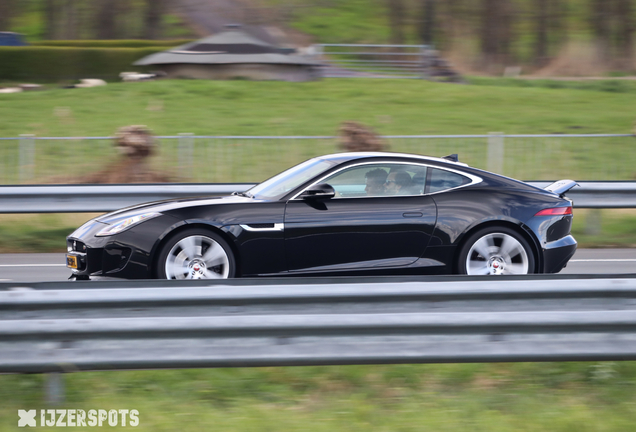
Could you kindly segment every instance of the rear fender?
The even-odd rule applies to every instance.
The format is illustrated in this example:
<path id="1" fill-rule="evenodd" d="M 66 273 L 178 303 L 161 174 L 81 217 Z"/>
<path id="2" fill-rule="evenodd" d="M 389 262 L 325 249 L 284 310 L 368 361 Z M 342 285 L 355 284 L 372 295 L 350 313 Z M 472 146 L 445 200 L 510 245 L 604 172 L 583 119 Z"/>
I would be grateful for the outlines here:
<path id="1" fill-rule="evenodd" d="M 541 249 L 538 240 L 530 228 L 524 224 L 522 224 L 508 220 L 497 219 L 499 220 L 491 220 L 474 225 L 469 229 L 463 233 L 457 247 L 454 268 L 454 273 L 457 273 L 459 255 L 467 240 L 473 233 L 481 229 L 488 227 L 504 226 L 512 229 L 525 238 L 528 242 L 533 250 L 535 261 L 535 273 L 542 273 L 544 268 L 543 255 L 540 253 Z"/>

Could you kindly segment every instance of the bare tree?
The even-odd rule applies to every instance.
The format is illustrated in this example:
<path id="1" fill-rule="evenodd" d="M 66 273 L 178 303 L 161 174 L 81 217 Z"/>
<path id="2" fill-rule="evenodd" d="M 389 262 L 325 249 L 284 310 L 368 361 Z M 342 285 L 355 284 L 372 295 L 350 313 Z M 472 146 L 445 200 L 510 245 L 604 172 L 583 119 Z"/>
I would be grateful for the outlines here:
<path id="1" fill-rule="evenodd" d="M 482 0 L 481 17 L 481 46 L 482 58 L 486 65 L 503 64 L 510 60 L 510 48 L 513 35 L 512 30 L 512 22 L 513 14 L 511 0 Z"/>
<path id="2" fill-rule="evenodd" d="M 634 66 L 633 62 L 634 58 L 634 45 L 633 41 L 634 35 L 634 26 L 633 7 L 632 0 L 617 0 L 617 18 L 618 24 L 617 29 L 616 42 L 619 59 L 617 67 L 627 70 L 632 70 Z"/>
<path id="3" fill-rule="evenodd" d="M 421 8 L 421 15 L 419 22 L 418 34 L 423 44 L 432 45 L 433 43 L 436 24 L 436 0 L 420 0 Z"/>
<path id="4" fill-rule="evenodd" d="M 568 12 L 568 6 L 567 4 L 568 0 L 550 0 L 549 15 L 549 33 L 552 39 L 557 43 L 562 43 L 568 40 L 567 18 Z"/>
<path id="5" fill-rule="evenodd" d="M 77 38 L 78 34 L 78 27 L 77 12 L 78 2 L 74 0 L 66 0 L 64 7 L 64 26 L 63 37 L 67 40 L 72 40 Z"/>
<path id="6" fill-rule="evenodd" d="M 162 22 L 162 15 L 164 11 L 165 4 L 165 0 L 147 0 L 146 8 L 144 38 L 149 39 L 159 39 L 162 35 L 162 30 L 161 26 Z"/>
<path id="7" fill-rule="evenodd" d="M 55 0 L 46 0 L 44 5 L 45 23 L 45 28 L 44 35 L 45 39 L 53 40 L 57 38 L 57 21 L 59 13 L 58 7 Z"/>
<path id="8" fill-rule="evenodd" d="M 549 4 L 549 0 L 535 0 L 536 13 L 535 30 L 535 50 L 534 48 L 535 62 L 539 65 L 543 65 L 547 62 L 548 54 L 548 24 L 549 14 L 548 10 Z"/>
<path id="9" fill-rule="evenodd" d="M 404 44 L 404 34 L 403 30 L 404 24 L 404 17 L 405 11 L 404 4 L 402 0 L 388 0 L 389 16 L 391 32 L 391 44 Z"/>
<path id="10" fill-rule="evenodd" d="M 567 29 L 565 16 L 567 16 L 567 0 L 535 0 L 534 5 L 534 47 L 534 63 L 539 66 L 545 65 L 550 59 L 551 46 L 558 46 L 567 40 Z"/>
<path id="11" fill-rule="evenodd" d="M 442 47 L 449 48 L 454 46 L 455 42 L 459 42 L 467 38 L 469 34 L 473 37 L 473 29 L 469 26 L 470 18 L 475 16 L 473 12 L 476 6 L 472 4 L 468 4 L 463 0 L 445 0 L 435 2 L 434 9 L 435 20 L 434 27 L 434 39 L 436 47 Z"/>
<path id="12" fill-rule="evenodd" d="M 481 41 L 481 51 L 485 62 L 490 63 L 496 61 L 497 51 L 497 32 L 496 30 L 497 0 L 482 0 L 481 17 L 481 29 L 480 33 Z"/>
<path id="13" fill-rule="evenodd" d="M 101 0 L 98 2 L 97 21 L 97 39 L 114 39 L 116 35 L 115 26 L 118 0 Z"/>
<path id="14" fill-rule="evenodd" d="M 611 3 L 607 0 L 591 0 L 591 26 L 594 34 L 597 47 L 597 51 L 600 59 L 605 62 L 609 61 L 611 57 L 611 33 L 610 29 L 611 9 Z"/>
<path id="15" fill-rule="evenodd" d="M 14 5 L 14 0 L 0 0 L 0 31 L 4 31 L 8 30 L 11 20 L 13 16 L 15 4 Z"/>

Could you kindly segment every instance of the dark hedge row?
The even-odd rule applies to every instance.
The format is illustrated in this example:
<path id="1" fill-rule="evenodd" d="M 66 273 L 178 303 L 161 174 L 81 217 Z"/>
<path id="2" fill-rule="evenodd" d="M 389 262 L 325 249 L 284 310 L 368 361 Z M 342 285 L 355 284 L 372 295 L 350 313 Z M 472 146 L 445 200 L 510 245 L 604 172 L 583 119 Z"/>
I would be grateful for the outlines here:
<path id="1" fill-rule="evenodd" d="M 121 71 L 145 71 L 150 68 L 136 67 L 132 66 L 133 62 L 148 55 L 165 50 L 165 47 L 128 48 L 106 48 L 54 47 L 27 46 L 29 47 L 0 47 L 0 81 L 23 81 L 27 80 L 45 82 L 53 82 L 85 78 L 118 79 Z"/>
<path id="2" fill-rule="evenodd" d="M 174 40 L 59 40 L 37 41 L 31 45 L 38 46 L 74 47 L 96 47 L 105 48 L 109 47 L 130 48 L 159 47 L 163 47 L 167 48 L 179 46 L 193 41 L 190 39 L 178 39 Z"/>

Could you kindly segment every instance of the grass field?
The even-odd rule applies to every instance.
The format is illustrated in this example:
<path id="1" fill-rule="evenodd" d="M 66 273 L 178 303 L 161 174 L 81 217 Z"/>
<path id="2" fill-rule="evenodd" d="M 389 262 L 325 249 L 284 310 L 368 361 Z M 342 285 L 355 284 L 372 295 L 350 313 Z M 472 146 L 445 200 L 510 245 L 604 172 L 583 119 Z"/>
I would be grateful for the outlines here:
<path id="1" fill-rule="evenodd" d="M 587 363 L 558 363 L 356 366 L 303 367 L 154 371 L 98 372 L 65 374 L 66 399 L 60 409 L 138 409 L 140 422 L 136 430 L 161 431 L 321 431 L 540 432 L 632 432 L 636 420 L 636 362 L 613 362 Z M 43 404 L 44 377 L 40 375 L 0 376 L 0 430 L 16 430 L 17 410 L 50 408 Z M 112 428 L 108 430 L 123 430 L 131 428 Z"/>
<path id="2" fill-rule="evenodd" d="M 146 124 L 158 135 L 174 135 L 185 131 L 200 135 L 333 135 L 342 121 L 357 120 L 375 128 L 383 135 L 436 134 L 472 134 L 499 131 L 507 133 L 630 133 L 636 116 L 633 101 L 636 90 L 636 81 L 604 81 L 576 84 L 579 88 L 567 88 L 570 84 L 557 82 L 554 86 L 563 88 L 547 88 L 550 82 L 474 79 L 475 85 L 446 84 L 415 80 L 348 79 L 326 79 L 320 81 L 301 83 L 231 81 L 176 80 L 136 83 L 120 83 L 89 89 L 50 89 L 46 91 L 0 95 L 0 138 L 32 133 L 38 136 L 109 136 L 122 126 L 132 124 Z"/>

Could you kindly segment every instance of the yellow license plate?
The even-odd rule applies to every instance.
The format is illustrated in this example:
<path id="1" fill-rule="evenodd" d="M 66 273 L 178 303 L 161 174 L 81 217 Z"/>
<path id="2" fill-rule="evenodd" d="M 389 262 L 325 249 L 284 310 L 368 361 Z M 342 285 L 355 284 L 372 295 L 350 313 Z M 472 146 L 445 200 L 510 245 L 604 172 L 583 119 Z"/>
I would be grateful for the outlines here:
<path id="1" fill-rule="evenodd" d="M 79 268 L 78 267 L 77 257 L 76 256 L 68 255 L 66 257 L 67 267 L 75 269 Z"/>

